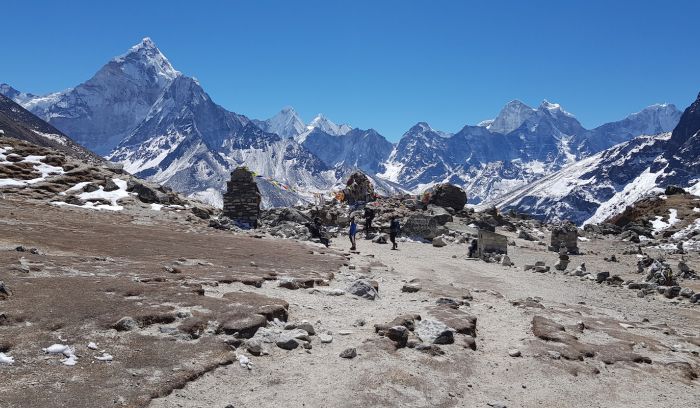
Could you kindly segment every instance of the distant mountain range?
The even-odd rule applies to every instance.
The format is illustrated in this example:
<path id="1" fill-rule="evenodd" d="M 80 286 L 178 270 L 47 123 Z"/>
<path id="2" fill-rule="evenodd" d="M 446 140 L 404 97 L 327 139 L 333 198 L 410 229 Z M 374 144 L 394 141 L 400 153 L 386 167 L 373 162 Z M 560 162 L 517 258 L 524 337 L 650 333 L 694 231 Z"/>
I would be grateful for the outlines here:
<path id="1" fill-rule="evenodd" d="M 86 82 L 65 91 L 39 96 L 21 92 L 5 84 L 0 85 L 0 92 L 86 147 L 114 161 L 122 163 L 128 171 L 218 205 L 229 173 L 235 166 L 246 165 L 261 176 L 266 206 L 289 205 L 308 200 L 311 193 L 339 187 L 350 172 L 359 169 L 371 175 L 383 193 L 418 192 L 438 182 L 451 182 L 465 187 L 471 204 L 491 202 L 621 143 L 642 135 L 654 135 L 672 131 L 682 114 L 673 104 L 653 105 L 623 119 L 591 129 L 584 129 L 576 118 L 556 104 L 545 101 L 535 109 L 517 101 L 509 102 L 494 119 L 463 128 L 454 134 L 436 130 L 422 122 L 412 126 L 395 145 L 373 129 L 362 130 L 343 124 L 338 125 L 321 114 L 306 124 L 290 106 L 267 120 L 256 120 L 227 110 L 213 102 L 197 81 L 177 71 L 151 40 L 147 38 L 122 55 L 111 60 Z M 558 212 L 563 217 L 576 212 Z"/>
<path id="2" fill-rule="evenodd" d="M 683 114 L 673 132 L 652 136 L 642 136 L 617 145 L 594 155 L 495 200 L 499 207 L 529 213 L 546 220 L 569 219 L 579 224 L 591 222 L 596 223 L 602 222 L 621 212 L 644 196 L 662 192 L 667 185 L 675 185 L 687 188 L 696 195 L 700 195 L 700 96 Z"/>

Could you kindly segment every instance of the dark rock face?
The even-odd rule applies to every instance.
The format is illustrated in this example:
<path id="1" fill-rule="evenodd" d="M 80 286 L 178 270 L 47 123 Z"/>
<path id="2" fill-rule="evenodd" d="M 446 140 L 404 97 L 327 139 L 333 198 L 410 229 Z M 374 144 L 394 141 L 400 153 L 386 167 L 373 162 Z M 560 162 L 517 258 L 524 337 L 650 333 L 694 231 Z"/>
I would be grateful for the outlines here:
<path id="1" fill-rule="evenodd" d="M 254 174 L 244 167 L 240 167 L 231 172 L 231 179 L 227 184 L 227 191 L 224 195 L 224 209 L 223 214 L 233 220 L 247 225 L 251 227 L 257 227 L 258 219 L 260 215 L 261 194 L 256 184 Z"/>
<path id="2" fill-rule="evenodd" d="M 463 209 L 467 201 L 467 195 L 461 188 L 449 183 L 435 185 L 430 194 L 430 203 L 442 207 L 454 209 L 456 211 Z"/>

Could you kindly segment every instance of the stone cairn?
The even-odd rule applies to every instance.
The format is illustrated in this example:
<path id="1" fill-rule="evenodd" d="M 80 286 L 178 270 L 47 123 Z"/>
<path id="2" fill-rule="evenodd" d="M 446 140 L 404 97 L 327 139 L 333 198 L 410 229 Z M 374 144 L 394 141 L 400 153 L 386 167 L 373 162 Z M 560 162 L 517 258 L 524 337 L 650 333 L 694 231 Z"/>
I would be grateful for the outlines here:
<path id="1" fill-rule="evenodd" d="M 224 205 L 223 214 L 239 224 L 252 228 L 256 228 L 260 214 L 261 195 L 252 172 L 245 167 L 237 167 L 231 174 L 231 178 L 227 185 L 227 191 L 223 197 Z"/>
<path id="2" fill-rule="evenodd" d="M 561 241 L 559 252 L 559 260 L 554 266 L 556 270 L 562 271 L 566 270 L 570 261 L 569 258 L 568 253 L 568 249 L 565 243 Z"/>

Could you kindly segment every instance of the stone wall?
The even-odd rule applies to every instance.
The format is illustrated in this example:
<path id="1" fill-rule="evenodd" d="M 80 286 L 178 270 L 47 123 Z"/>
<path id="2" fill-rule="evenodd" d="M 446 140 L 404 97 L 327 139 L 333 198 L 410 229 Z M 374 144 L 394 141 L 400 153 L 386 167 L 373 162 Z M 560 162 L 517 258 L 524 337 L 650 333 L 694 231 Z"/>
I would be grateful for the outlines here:
<path id="1" fill-rule="evenodd" d="M 238 223 L 246 225 L 256 229 L 260 212 L 261 195 L 256 182 L 254 174 L 244 167 L 237 167 L 231 174 L 231 179 L 227 184 L 227 191 L 223 197 L 224 205 L 223 214 Z"/>
<path id="2" fill-rule="evenodd" d="M 490 253 L 507 254 L 507 249 L 508 241 L 506 236 L 489 231 L 480 229 L 478 233 L 478 257 L 482 257 L 486 253 Z"/>

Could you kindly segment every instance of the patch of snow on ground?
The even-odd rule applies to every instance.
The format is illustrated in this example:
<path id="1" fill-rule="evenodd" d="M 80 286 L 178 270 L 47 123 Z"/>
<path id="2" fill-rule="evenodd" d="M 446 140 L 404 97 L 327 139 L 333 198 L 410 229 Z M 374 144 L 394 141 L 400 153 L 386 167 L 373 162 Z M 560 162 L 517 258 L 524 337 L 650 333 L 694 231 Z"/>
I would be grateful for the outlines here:
<path id="1" fill-rule="evenodd" d="M 64 145 L 68 144 L 66 138 L 62 136 L 57 134 L 45 133 L 34 130 L 33 131 L 34 133 L 45 138 L 56 142 L 60 144 Z"/>
<path id="2" fill-rule="evenodd" d="M 0 352 L 0 364 L 5 364 L 12 365 L 14 362 L 14 358 L 4 353 Z"/>
<path id="3" fill-rule="evenodd" d="M 101 356 L 96 356 L 95 358 L 100 361 L 103 361 L 108 362 L 113 360 L 113 356 L 105 352 L 103 352 Z"/>
<path id="4" fill-rule="evenodd" d="M 152 203 L 151 206 L 151 210 L 158 211 L 160 211 L 163 207 L 163 205 L 161 204 L 156 203 Z"/>
<path id="5" fill-rule="evenodd" d="M 578 240 L 584 242 L 590 241 L 590 239 L 586 237 L 578 237 Z"/>
<path id="6" fill-rule="evenodd" d="M 56 174 L 63 174 L 64 172 L 63 167 L 52 166 L 42 162 L 45 158 L 45 156 L 30 155 L 25 157 L 20 163 L 29 163 L 34 164 L 34 170 L 40 173 L 40 177 L 28 180 L 20 180 L 5 178 L 0 179 L 0 187 L 25 187 L 29 185 L 38 183 L 45 180 L 49 175 Z M 1 149 L 3 153 L 12 149 L 10 148 L 6 147 Z M 3 161 L 0 164 L 11 164 L 11 163 Z M 0 158 L 4 160 L 6 158 L 3 154 Z"/>
<path id="7" fill-rule="evenodd" d="M 677 213 L 677 209 L 669 209 L 668 221 L 666 222 L 663 221 L 663 217 L 657 215 L 654 220 L 650 221 L 654 230 L 654 233 L 658 233 L 668 228 L 678 222 Z"/>
<path id="8" fill-rule="evenodd" d="M 70 192 L 81 190 L 88 184 L 90 184 L 90 182 L 80 182 L 68 189 L 63 192 L 59 193 L 59 195 L 65 195 Z"/>
<path id="9" fill-rule="evenodd" d="M 58 201 L 54 201 L 49 204 L 60 206 L 69 206 L 88 209 L 119 211 L 123 210 L 123 206 L 118 205 L 117 201 L 130 195 L 126 190 L 127 188 L 127 182 L 124 180 L 113 178 L 113 182 L 120 188 L 117 190 L 106 192 L 101 185 L 98 190 L 91 192 L 84 192 L 78 195 L 81 200 L 85 201 L 94 199 L 95 200 L 99 199 L 103 200 L 110 201 L 111 205 L 101 204 L 96 204 L 93 202 L 89 201 L 82 205 L 76 205 Z M 77 185 L 73 187 L 77 189 Z"/>
<path id="10" fill-rule="evenodd" d="M 584 224 L 595 223 L 600 223 L 617 214 L 621 213 L 627 206 L 632 204 L 644 196 L 655 192 L 664 191 L 656 186 L 656 180 L 660 173 L 651 173 L 649 167 L 645 171 L 619 191 L 608 200 L 600 205 L 592 217 L 585 221 Z"/>
<path id="11" fill-rule="evenodd" d="M 698 180 L 695 184 L 687 188 L 686 189 L 687 192 L 696 196 L 700 196 L 700 180 Z"/>

